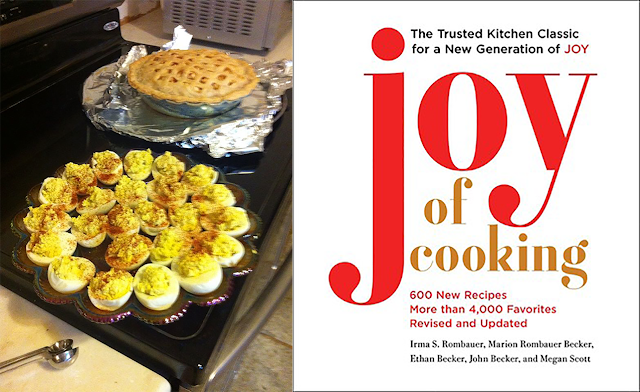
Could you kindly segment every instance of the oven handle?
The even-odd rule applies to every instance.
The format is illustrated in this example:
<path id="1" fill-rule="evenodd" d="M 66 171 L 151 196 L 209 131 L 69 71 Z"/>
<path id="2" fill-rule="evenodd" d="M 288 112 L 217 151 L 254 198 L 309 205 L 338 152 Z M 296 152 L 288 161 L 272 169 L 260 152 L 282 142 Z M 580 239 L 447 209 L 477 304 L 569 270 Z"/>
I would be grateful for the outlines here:
<path id="1" fill-rule="evenodd" d="M 233 332 L 238 338 L 225 348 L 226 354 L 216 363 L 210 363 L 205 370 L 204 374 L 209 374 L 202 389 L 204 391 L 209 391 L 216 377 L 225 371 L 226 367 L 234 361 L 254 339 L 273 312 L 283 296 L 287 293 L 292 284 L 292 252 L 289 253 L 277 272 L 256 302 L 236 324 L 238 329 Z"/>

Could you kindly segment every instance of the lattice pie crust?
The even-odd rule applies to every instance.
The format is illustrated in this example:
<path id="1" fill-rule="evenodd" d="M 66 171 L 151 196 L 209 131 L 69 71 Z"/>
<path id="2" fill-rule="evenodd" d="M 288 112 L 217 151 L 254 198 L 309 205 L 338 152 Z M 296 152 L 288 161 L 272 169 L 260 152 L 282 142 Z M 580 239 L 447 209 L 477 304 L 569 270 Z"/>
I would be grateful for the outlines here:
<path id="1" fill-rule="evenodd" d="M 158 99 L 165 99 L 178 102 L 205 103 L 212 104 L 224 101 L 232 101 L 248 95 L 257 85 L 258 80 L 251 65 L 244 61 L 214 50 L 206 49 L 198 50 L 172 50 L 158 52 L 144 57 L 131 64 L 128 73 L 128 79 L 131 86 L 142 93 Z"/>

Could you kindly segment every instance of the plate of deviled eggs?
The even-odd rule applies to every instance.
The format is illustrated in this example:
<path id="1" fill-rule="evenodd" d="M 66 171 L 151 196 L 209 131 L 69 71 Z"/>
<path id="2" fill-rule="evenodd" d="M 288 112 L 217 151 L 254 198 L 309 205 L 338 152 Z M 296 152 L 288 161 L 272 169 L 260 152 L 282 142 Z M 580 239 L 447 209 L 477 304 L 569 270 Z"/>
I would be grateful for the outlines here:
<path id="1" fill-rule="evenodd" d="M 39 184 L 33 186 L 27 196 L 28 207 L 17 214 L 12 221 L 14 231 L 20 238 L 14 249 L 13 262 L 20 270 L 34 275 L 34 286 L 40 298 L 47 302 L 57 304 L 73 303 L 84 317 L 97 323 L 112 323 L 131 315 L 149 324 L 164 324 L 174 322 L 184 315 L 190 305 L 212 306 L 228 299 L 233 293 L 233 279 L 251 272 L 259 261 L 253 241 L 260 235 L 261 223 L 259 217 L 248 209 L 249 195 L 242 187 L 225 181 L 225 175 L 214 166 L 195 163 L 185 155 L 170 151 L 154 152 L 148 149 L 117 152 L 108 150 L 95 152 L 85 163 L 69 162 Z"/>

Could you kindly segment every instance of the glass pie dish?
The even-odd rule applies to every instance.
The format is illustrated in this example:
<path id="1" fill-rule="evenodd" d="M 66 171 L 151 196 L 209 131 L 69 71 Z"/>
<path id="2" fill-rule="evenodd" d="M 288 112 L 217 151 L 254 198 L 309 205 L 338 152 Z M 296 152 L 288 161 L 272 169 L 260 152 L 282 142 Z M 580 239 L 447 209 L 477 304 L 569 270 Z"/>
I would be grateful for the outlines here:
<path id="1" fill-rule="evenodd" d="M 31 235 L 23 222 L 29 211 L 29 207 L 21 211 L 12 219 L 12 231 L 20 238 L 13 249 L 13 264 L 22 271 L 34 275 L 34 288 L 39 297 L 48 303 L 57 304 L 73 303 L 80 314 L 93 322 L 105 324 L 113 323 L 131 315 L 149 324 L 167 324 L 178 320 L 187 312 L 189 305 L 213 306 L 230 298 L 234 292 L 234 277 L 248 274 L 257 266 L 258 254 L 253 242 L 261 233 L 261 219 L 247 208 L 250 199 L 248 193 L 239 186 L 225 181 L 224 174 L 214 167 L 218 174 L 216 183 L 223 184 L 229 189 L 236 199 L 235 206 L 244 208 L 247 212 L 250 225 L 248 232 L 237 239 L 244 248 L 244 254 L 234 267 L 223 267 L 223 276 L 221 285 L 212 292 L 201 295 L 194 295 L 181 288 L 177 300 L 167 310 L 155 311 L 143 306 L 133 294 L 124 305 L 116 310 L 108 311 L 98 309 L 89 299 L 87 288 L 68 294 L 60 293 L 53 289 L 47 277 L 48 266 L 41 266 L 32 262 L 25 251 Z M 97 271 L 108 271 L 110 267 L 105 260 L 106 249 L 112 240 L 107 238 L 102 244 L 94 248 L 88 248 L 78 245 L 73 255 L 89 259 L 95 266 Z M 35 184 L 26 197 L 29 206 L 34 207 L 41 205 L 38 196 L 41 184 Z M 186 164 L 185 171 L 195 165 L 187 156 L 177 153 L 171 153 Z M 60 178 L 65 168 L 61 167 L 53 175 Z M 112 188 L 115 186 L 107 186 L 100 183 L 101 188 Z M 69 215 L 78 216 L 77 212 L 73 211 Z M 134 275 L 137 270 L 129 271 Z M 153 153 L 154 157 L 161 155 Z M 144 265 L 151 263 L 147 261 Z"/>

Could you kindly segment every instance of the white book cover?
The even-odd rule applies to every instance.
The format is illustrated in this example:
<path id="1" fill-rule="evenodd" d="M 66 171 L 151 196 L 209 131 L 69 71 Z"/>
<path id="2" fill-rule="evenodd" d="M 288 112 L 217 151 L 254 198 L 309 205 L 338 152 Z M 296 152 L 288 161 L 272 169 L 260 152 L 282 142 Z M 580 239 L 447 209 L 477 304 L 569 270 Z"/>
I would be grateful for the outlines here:
<path id="1" fill-rule="evenodd" d="M 569 391 L 588 390 L 637 391 L 639 387 L 639 132 L 638 1 L 553 1 L 437 2 L 427 1 L 295 1 L 294 6 L 295 117 L 294 126 L 294 391 Z"/>

